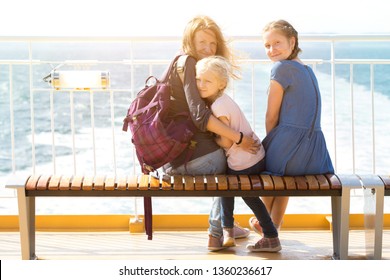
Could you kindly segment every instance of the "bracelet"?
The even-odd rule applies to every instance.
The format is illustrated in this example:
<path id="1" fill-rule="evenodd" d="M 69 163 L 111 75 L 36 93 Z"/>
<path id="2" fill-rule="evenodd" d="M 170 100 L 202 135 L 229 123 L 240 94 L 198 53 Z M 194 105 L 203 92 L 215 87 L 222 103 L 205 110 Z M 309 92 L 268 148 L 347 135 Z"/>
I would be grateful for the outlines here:
<path id="1" fill-rule="evenodd" d="M 238 142 L 236 142 L 237 145 L 241 144 L 243 139 L 243 134 L 244 133 L 240 132 L 240 138 Z"/>

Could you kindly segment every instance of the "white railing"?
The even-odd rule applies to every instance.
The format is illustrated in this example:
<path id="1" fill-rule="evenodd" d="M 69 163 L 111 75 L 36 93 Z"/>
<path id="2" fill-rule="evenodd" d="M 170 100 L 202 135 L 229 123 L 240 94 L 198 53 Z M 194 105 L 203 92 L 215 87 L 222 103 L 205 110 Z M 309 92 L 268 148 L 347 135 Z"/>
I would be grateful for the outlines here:
<path id="1" fill-rule="evenodd" d="M 95 174 L 103 172 L 115 174 L 136 173 L 140 171 L 130 140 L 130 133 L 121 132 L 123 118 L 131 100 L 142 86 L 148 75 L 160 76 L 166 66 L 180 47 L 180 37 L 127 38 L 97 37 L 82 38 L 74 37 L 0 37 L 0 137 L 0 176 L 3 182 L 8 174 L 45 173 Z M 390 115 L 386 104 L 390 103 L 390 83 L 385 73 L 390 71 L 390 52 L 378 58 L 378 51 L 390 48 L 390 35 L 361 35 L 357 36 L 335 35 L 305 35 L 300 37 L 303 60 L 314 68 L 318 77 L 322 94 L 322 125 L 336 170 L 343 173 L 388 173 L 390 168 L 390 135 Z M 242 64 L 242 80 L 232 85 L 232 94 L 243 109 L 259 136 L 264 138 L 264 119 L 270 63 L 265 56 L 260 37 L 233 37 L 233 48 L 239 51 Z M 41 80 L 57 65 L 68 70 L 76 69 L 109 70 L 111 78 L 111 87 L 105 91 L 56 91 Z M 375 42 L 382 49 L 370 51 L 368 44 Z"/>

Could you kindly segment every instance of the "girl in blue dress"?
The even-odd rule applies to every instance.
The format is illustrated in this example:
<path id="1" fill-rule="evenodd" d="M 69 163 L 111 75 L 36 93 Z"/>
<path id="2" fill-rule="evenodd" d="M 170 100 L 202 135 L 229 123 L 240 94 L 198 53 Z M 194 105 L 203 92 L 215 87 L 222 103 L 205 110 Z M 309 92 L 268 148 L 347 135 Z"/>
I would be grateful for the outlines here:
<path id="1" fill-rule="evenodd" d="M 269 174 L 284 176 L 285 175 L 301 175 L 334 173 L 332 162 L 327 149 L 325 139 L 321 127 L 321 98 L 317 80 L 313 71 L 297 57 L 301 50 L 298 45 L 298 33 L 291 24 L 283 20 L 279 20 L 267 24 L 263 30 L 263 40 L 266 53 L 270 60 L 274 62 L 271 72 L 265 124 L 267 134 L 262 143 L 266 151 L 266 169 Z M 276 227 L 279 229 L 283 221 L 283 217 L 288 203 L 289 197 L 261 197 L 266 206 Z M 261 234 L 261 228 L 256 218 L 252 217 L 249 223 L 253 230 Z"/>

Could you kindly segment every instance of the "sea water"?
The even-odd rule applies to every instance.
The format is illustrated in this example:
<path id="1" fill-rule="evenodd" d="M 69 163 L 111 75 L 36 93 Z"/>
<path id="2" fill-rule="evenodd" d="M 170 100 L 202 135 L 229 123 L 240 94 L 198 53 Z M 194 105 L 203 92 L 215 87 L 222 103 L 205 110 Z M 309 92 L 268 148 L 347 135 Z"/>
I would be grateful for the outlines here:
<path id="1" fill-rule="evenodd" d="M 147 76 L 151 73 L 159 77 L 164 70 L 166 63 L 151 69 L 139 64 L 132 65 L 131 61 L 154 59 L 170 60 L 179 48 L 178 44 L 170 42 L 156 45 L 145 43 L 134 46 L 131 52 L 125 43 L 104 43 L 96 46 L 92 43 L 61 43 L 43 44 L 37 43 L 33 45 L 33 59 L 37 61 L 47 61 L 51 63 L 38 63 L 32 67 L 32 81 L 28 79 L 30 72 L 29 65 L 0 65 L 0 214 L 17 214 L 17 206 L 14 191 L 4 189 L 5 182 L 11 173 L 22 176 L 32 172 L 32 161 L 36 162 L 35 173 L 87 174 L 114 173 L 120 175 L 138 173 L 139 167 L 130 140 L 130 133 L 121 132 L 123 118 L 134 94 L 142 87 Z M 335 68 L 335 87 L 333 96 L 330 64 L 325 62 L 313 65 L 320 85 L 322 101 L 322 127 L 332 159 L 338 173 L 376 174 L 389 174 L 390 164 L 390 112 L 390 80 L 388 76 L 390 65 L 374 65 L 374 82 L 370 83 L 370 64 L 354 65 L 352 71 L 349 64 L 337 64 Z M 242 65 L 241 79 L 230 86 L 228 93 L 237 101 L 260 138 L 265 137 L 264 118 L 267 100 L 267 92 L 271 63 L 257 63 L 253 65 Z M 128 198 L 72 198 L 71 204 L 69 198 L 37 198 L 37 214 L 100 214 L 141 212 L 142 199 Z M 49 86 L 41 80 L 58 62 L 68 60 L 84 60 L 81 64 L 60 66 L 64 69 L 90 70 L 97 69 L 110 71 L 112 93 L 94 91 L 93 96 L 88 92 L 48 91 Z M 335 59 L 390 59 L 390 42 L 355 43 L 336 43 Z M 155 213 L 209 213 L 212 198 L 153 198 L 153 209 Z M 291 198 L 287 213 L 330 213 L 330 198 L 303 198 Z M 328 61 L 330 57 L 330 46 L 326 43 L 303 43 L 301 58 L 307 61 L 316 60 Z M 28 59 L 27 45 L 20 43 L 8 43 L 0 46 L 0 60 Z M 236 43 L 235 47 L 244 58 L 267 60 L 261 45 L 252 43 Z M 362 212 L 363 199 L 358 193 L 351 202 L 352 212 Z M 237 198 L 235 213 L 249 213 L 249 209 Z M 91 97 L 94 104 L 93 109 L 95 128 L 91 128 Z M 54 114 L 54 132 L 51 131 L 50 114 Z M 31 123 L 31 107 L 34 113 L 34 134 Z M 73 116 L 69 98 L 74 98 Z M 108 63 L 93 63 L 94 60 L 106 60 Z M 385 205 L 385 211 L 390 212 L 390 205 Z M 95 155 L 91 149 L 92 143 L 96 148 Z M 112 115 L 109 104 L 113 100 Z M 334 115 L 336 120 L 336 130 L 334 130 Z M 35 88 L 32 95 L 29 87 Z M 375 141 L 375 151 L 371 148 Z M 95 167 L 93 158 L 97 159 Z M 11 113 L 14 117 L 11 123 Z M 10 98 L 11 87 L 13 94 Z"/>

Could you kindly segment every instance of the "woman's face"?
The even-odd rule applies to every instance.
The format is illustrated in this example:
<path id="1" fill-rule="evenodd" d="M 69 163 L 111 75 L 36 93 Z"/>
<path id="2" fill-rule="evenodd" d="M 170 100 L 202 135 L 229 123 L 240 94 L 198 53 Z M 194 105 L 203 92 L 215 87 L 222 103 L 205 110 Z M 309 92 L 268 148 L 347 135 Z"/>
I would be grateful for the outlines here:
<path id="1" fill-rule="evenodd" d="M 271 30 L 263 33 L 263 40 L 266 53 L 270 60 L 274 62 L 284 60 L 288 58 L 291 54 L 293 50 L 295 43 L 295 38 L 293 37 L 289 39 L 284 35 L 280 32 L 273 30 Z"/>
<path id="2" fill-rule="evenodd" d="M 195 32 L 194 37 L 194 41 L 195 51 L 197 56 L 197 60 L 213 55 L 215 55 L 217 50 L 217 40 L 215 34 L 210 30 L 205 29 L 207 30 L 200 30 Z"/>

